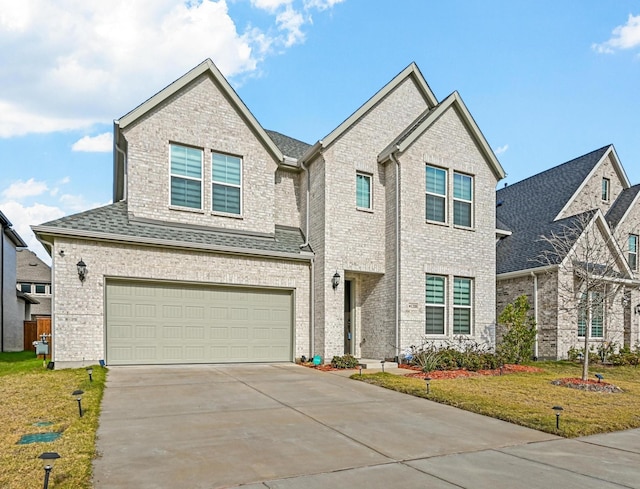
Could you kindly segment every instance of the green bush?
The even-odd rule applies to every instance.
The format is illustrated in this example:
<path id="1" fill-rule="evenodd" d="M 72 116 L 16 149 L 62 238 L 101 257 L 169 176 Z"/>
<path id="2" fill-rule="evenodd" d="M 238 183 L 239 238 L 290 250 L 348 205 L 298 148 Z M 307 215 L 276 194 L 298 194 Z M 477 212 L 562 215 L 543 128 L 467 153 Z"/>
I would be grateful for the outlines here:
<path id="1" fill-rule="evenodd" d="M 515 299 L 514 304 L 508 304 L 498 318 L 498 323 L 507 330 L 497 348 L 497 353 L 502 362 L 507 363 L 514 363 L 518 364 L 533 357 L 533 347 L 535 343 L 536 331 L 536 324 L 534 318 L 528 314 L 530 306 L 526 295 L 522 295 Z"/>
<path id="2" fill-rule="evenodd" d="M 331 363 L 332 367 L 342 369 L 355 368 L 359 363 L 358 359 L 350 354 L 346 354 L 342 356 L 333 356 Z"/>

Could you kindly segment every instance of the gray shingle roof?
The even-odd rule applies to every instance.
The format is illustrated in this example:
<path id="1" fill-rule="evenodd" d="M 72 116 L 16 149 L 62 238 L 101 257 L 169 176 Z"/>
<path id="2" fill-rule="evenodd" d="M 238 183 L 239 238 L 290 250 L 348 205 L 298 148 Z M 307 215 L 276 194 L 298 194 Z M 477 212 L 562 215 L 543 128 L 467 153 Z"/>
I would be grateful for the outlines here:
<path id="1" fill-rule="evenodd" d="M 591 171 L 604 155 L 610 146 L 606 146 L 599 149 L 555 167 L 517 183 L 498 190 L 496 196 L 503 203 L 495 209 L 497 220 L 512 231 L 512 235 L 501 239 L 497 246 L 497 273 L 499 274 L 543 266 L 537 260 L 544 249 L 544 243 L 540 242 L 540 236 L 547 236 L 553 231 L 558 231 L 570 223 L 567 219 L 554 222 L 555 218 L 574 194 Z"/>
<path id="2" fill-rule="evenodd" d="M 623 190 L 606 215 L 606 220 L 612 228 L 616 227 L 633 202 L 640 190 L 640 184 Z"/>
<path id="3" fill-rule="evenodd" d="M 265 130 L 268 135 L 284 155 L 297 159 L 301 158 L 311 146 L 308 144 L 294 138 L 287 136 L 275 131 Z"/>
<path id="4" fill-rule="evenodd" d="M 51 268 L 45 263 L 33 252 L 27 249 L 17 250 L 16 261 L 16 277 L 18 282 L 28 282 L 51 283 Z"/>
<path id="5" fill-rule="evenodd" d="M 274 237 L 268 237 L 245 235 L 222 230 L 190 227 L 164 222 L 141 222 L 129 220 L 127 201 L 122 201 L 113 204 L 54 220 L 35 227 L 35 231 L 44 234 L 72 234 L 113 240 L 158 243 L 174 246 L 184 246 L 190 248 L 215 249 L 239 249 L 277 255 L 282 254 L 299 254 L 303 251 L 310 251 L 310 248 L 299 249 L 303 242 L 301 229 L 276 226 Z"/>

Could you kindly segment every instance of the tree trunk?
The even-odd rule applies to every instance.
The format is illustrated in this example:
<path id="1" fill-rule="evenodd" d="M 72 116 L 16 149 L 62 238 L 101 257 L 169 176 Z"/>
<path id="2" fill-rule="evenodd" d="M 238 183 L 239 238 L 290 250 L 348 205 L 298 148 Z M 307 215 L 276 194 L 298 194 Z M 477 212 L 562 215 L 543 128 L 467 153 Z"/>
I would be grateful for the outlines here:
<path id="1" fill-rule="evenodd" d="M 589 377 L 589 339 L 592 315 L 591 310 L 591 303 L 590 294 L 587 292 L 586 317 L 584 347 L 583 367 L 582 374 L 582 380 L 586 381 Z"/>

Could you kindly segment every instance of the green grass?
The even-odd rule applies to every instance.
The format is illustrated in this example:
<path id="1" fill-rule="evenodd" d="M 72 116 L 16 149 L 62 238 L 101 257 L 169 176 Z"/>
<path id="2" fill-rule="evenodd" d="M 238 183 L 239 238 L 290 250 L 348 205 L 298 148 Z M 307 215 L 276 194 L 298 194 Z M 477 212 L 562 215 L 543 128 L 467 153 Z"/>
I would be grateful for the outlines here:
<path id="1" fill-rule="evenodd" d="M 478 377 L 431 381 L 429 399 L 438 402 L 531 428 L 568 437 L 582 436 L 640 427 L 640 368 L 630 367 L 595 367 L 590 371 L 603 373 L 605 381 L 619 386 L 625 392 L 613 394 L 583 391 L 552 385 L 551 380 L 568 377 L 580 377 L 582 367 L 568 362 L 540 362 L 535 365 L 544 369 L 544 373 L 522 373 L 499 376 Z M 425 380 L 387 374 L 378 373 L 360 376 L 356 374 L 352 378 L 419 397 L 427 397 Z M 551 407 L 561 405 L 564 409 L 561 415 L 559 432 L 555 427 L 555 415 Z"/>
<path id="2" fill-rule="evenodd" d="M 35 358 L 34 352 L 0 353 L 0 487 L 4 489 L 15 489 L 29 487 L 41 487 L 44 475 L 43 464 L 37 457 L 44 452 L 57 452 L 62 457 L 55 463 L 49 484 L 52 489 L 91 488 L 92 461 L 95 455 L 95 436 L 106 374 L 106 369 L 94 366 L 93 376 L 94 382 L 90 382 L 85 369 L 48 370 L 43 367 L 43 360 Z M 61 432 L 62 436 L 54 442 L 16 445 L 20 438 L 26 434 L 42 433 L 48 431 Z M 83 418 L 79 417 L 77 400 L 70 393 L 79 388 L 86 393 L 82 396 Z M 35 426 L 40 422 L 52 422 L 52 426 Z"/>

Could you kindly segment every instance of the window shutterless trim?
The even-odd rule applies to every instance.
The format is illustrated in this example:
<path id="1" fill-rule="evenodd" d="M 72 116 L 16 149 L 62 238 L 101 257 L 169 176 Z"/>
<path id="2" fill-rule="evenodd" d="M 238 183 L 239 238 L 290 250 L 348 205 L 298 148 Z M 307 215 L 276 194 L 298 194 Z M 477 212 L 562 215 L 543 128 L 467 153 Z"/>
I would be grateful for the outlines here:
<path id="1" fill-rule="evenodd" d="M 244 160 L 242 156 L 213 150 L 211 152 L 211 210 L 212 214 L 224 217 L 243 218 L 243 176 Z M 233 158 L 239 160 L 239 177 L 240 183 L 238 184 L 220 181 L 214 179 L 214 159 L 215 155 Z M 217 186 L 231 188 L 237 188 L 239 197 L 239 212 L 237 213 L 214 209 L 214 186 Z"/>
<path id="2" fill-rule="evenodd" d="M 372 174 L 365 172 L 360 171 L 356 171 L 356 209 L 371 212 L 373 211 L 373 181 Z M 358 205 L 358 177 L 362 177 L 369 181 L 368 190 L 368 206 L 363 207 Z"/>
<path id="3" fill-rule="evenodd" d="M 448 169 L 439 167 L 426 163 L 425 166 L 425 219 L 428 223 L 447 224 L 448 222 L 448 197 L 449 173 Z M 439 172 L 444 172 L 444 194 L 429 191 L 427 181 L 428 169 L 431 168 Z M 430 219 L 428 215 L 428 206 L 429 196 L 435 199 L 441 199 L 444 203 L 444 211 L 443 220 Z"/>
<path id="4" fill-rule="evenodd" d="M 602 182 L 602 194 L 601 196 L 603 201 L 608 202 L 610 201 L 610 179 L 605 177 L 603 177 Z"/>
<path id="5" fill-rule="evenodd" d="M 204 152 L 203 148 L 175 142 L 169 141 L 168 163 L 169 171 L 168 185 L 169 191 L 168 193 L 169 201 L 168 205 L 169 209 L 180 210 L 203 211 L 204 207 L 204 188 L 203 184 L 204 168 Z M 180 147 L 188 149 L 196 150 L 200 152 L 200 178 L 197 178 L 184 175 L 174 174 L 172 171 L 172 147 Z M 174 177 L 180 179 L 200 182 L 200 207 L 194 207 L 172 203 L 173 196 L 172 189 L 172 180 Z"/>
<path id="6" fill-rule="evenodd" d="M 475 190 L 474 186 L 475 182 L 474 176 L 460 172 L 453 171 L 453 182 L 454 186 L 452 194 L 453 206 L 454 206 L 453 213 L 453 221 L 454 226 L 459 227 L 465 228 L 469 229 L 474 227 L 475 218 L 474 207 L 474 194 Z M 455 188 L 455 181 L 457 175 L 466 178 L 470 179 L 470 185 L 471 199 L 469 200 L 460 197 L 456 197 Z M 470 222 L 469 225 L 455 222 L 456 216 L 455 212 L 455 208 L 456 202 L 460 202 L 469 205 L 469 218 Z"/>

